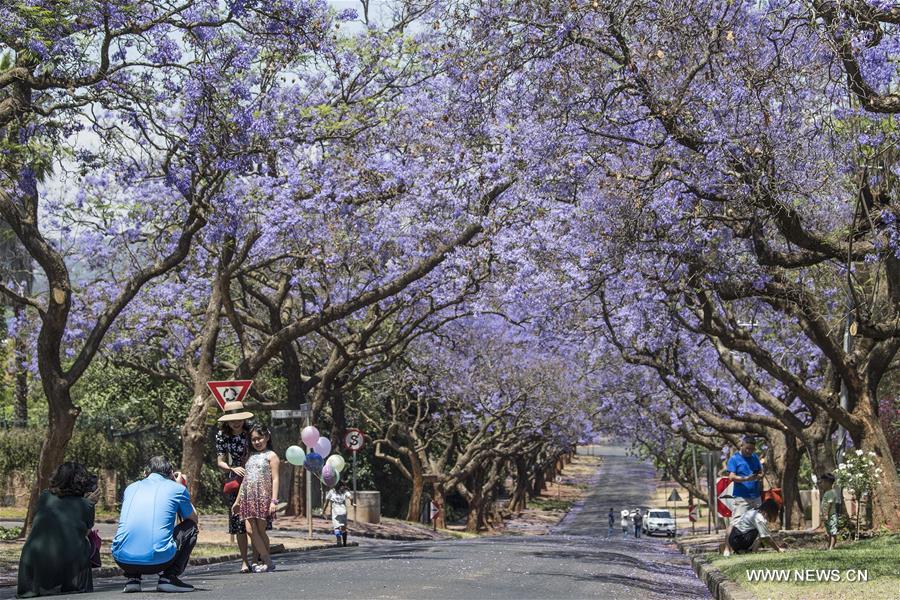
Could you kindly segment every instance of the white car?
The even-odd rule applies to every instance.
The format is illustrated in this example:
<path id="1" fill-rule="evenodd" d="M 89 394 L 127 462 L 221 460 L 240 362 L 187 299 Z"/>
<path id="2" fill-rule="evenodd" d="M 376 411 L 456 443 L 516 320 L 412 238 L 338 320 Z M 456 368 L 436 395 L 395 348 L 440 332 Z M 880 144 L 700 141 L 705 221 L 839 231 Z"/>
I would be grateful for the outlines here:
<path id="1" fill-rule="evenodd" d="M 642 529 L 645 534 L 650 535 L 657 533 L 664 533 L 670 537 L 675 537 L 675 532 L 676 524 L 670 512 L 665 509 L 650 509 L 644 516 L 642 522 Z"/>

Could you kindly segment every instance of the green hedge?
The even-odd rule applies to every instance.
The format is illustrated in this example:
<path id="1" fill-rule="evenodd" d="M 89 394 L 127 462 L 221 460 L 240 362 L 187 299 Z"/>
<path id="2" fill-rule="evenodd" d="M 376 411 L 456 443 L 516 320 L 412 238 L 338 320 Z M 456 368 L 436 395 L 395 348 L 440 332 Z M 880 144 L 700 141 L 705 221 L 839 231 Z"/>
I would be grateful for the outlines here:
<path id="1" fill-rule="evenodd" d="M 121 485 L 126 485 L 140 477 L 148 459 L 152 456 L 161 454 L 177 462 L 181 453 L 180 440 L 176 432 L 170 433 L 155 432 L 129 437 L 115 437 L 111 439 L 93 429 L 76 429 L 66 450 L 66 459 L 80 462 L 93 472 L 103 469 L 111 469 L 119 472 Z M 44 435 L 44 429 L 20 429 L 0 430 L 0 474 L 14 470 L 32 472 L 36 471 Z M 224 507 L 224 502 L 221 492 L 222 474 L 211 464 L 204 464 L 201 476 L 198 504 L 208 507 Z"/>
<path id="2" fill-rule="evenodd" d="M 97 470 L 102 468 L 111 469 L 125 473 L 133 472 L 136 464 L 141 460 L 139 448 L 136 444 L 120 440 L 111 441 L 93 431 L 85 430 L 76 430 L 67 448 L 66 459 L 82 462 L 92 470 Z M 45 432 L 38 429 L 15 430 L 0 431 L 0 472 L 15 470 L 32 471 L 36 469 Z"/>

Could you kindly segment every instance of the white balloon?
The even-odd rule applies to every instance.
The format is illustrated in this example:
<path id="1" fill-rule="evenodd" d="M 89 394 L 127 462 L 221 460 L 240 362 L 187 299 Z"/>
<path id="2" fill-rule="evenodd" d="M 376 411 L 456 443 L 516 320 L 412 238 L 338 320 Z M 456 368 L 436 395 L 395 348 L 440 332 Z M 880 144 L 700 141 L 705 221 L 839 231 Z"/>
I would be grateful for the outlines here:
<path id="1" fill-rule="evenodd" d="M 330 465 L 338 472 L 342 472 L 346 465 L 346 462 L 340 454 L 335 454 L 327 458 L 326 463 Z"/>
<path id="2" fill-rule="evenodd" d="M 326 437 L 320 437 L 315 446 L 315 452 L 324 458 L 331 452 L 331 444 L 330 440 Z"/>

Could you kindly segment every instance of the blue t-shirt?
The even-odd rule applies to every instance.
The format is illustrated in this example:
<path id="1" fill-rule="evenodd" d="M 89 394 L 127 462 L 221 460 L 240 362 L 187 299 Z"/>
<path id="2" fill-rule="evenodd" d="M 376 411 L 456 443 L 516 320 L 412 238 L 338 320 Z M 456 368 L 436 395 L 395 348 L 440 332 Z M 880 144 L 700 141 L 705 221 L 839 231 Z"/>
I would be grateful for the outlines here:
<path id="1" fill-rule="evenodd" d="M 125 489 L 117 532 L 112 542 L 111 551 L 114 559 L 119 562 L 131 565 L 154 565 L 166 563 L 174 557 L 177 548 L 173 536 L 176 514 L 183 519 L 191 515 L 194 511 L 187 488 L 154 472 L 146 478 L 131 484 Z"/>
<path id="2" fill-rule="evenodd" d="M 736 452 L 729 460 L 727 464 L 727 471 L 739 476 L 745 477 L 757 472 L 761 471 L 762 467 L 758 456 L 754 453 L 749 458 L 745 458 L 740 452 Z M 733 482 L 733 495 L 736 497 L 749 498 L 757 498 L 761 496 L 761 481 L 757 481 Z"/>

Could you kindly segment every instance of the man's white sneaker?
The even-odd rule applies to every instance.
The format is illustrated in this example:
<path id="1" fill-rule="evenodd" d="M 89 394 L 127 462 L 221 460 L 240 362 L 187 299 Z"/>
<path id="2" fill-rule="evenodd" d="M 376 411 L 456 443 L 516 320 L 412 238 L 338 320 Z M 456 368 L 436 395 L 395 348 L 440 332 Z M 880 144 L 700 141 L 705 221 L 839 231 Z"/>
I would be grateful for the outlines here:
<path id="1" fill-rule="evenodd" d="M 123 593 L 138 593 L 142 591 L 140 579 L 129 579 L 123 589 Z"/>

